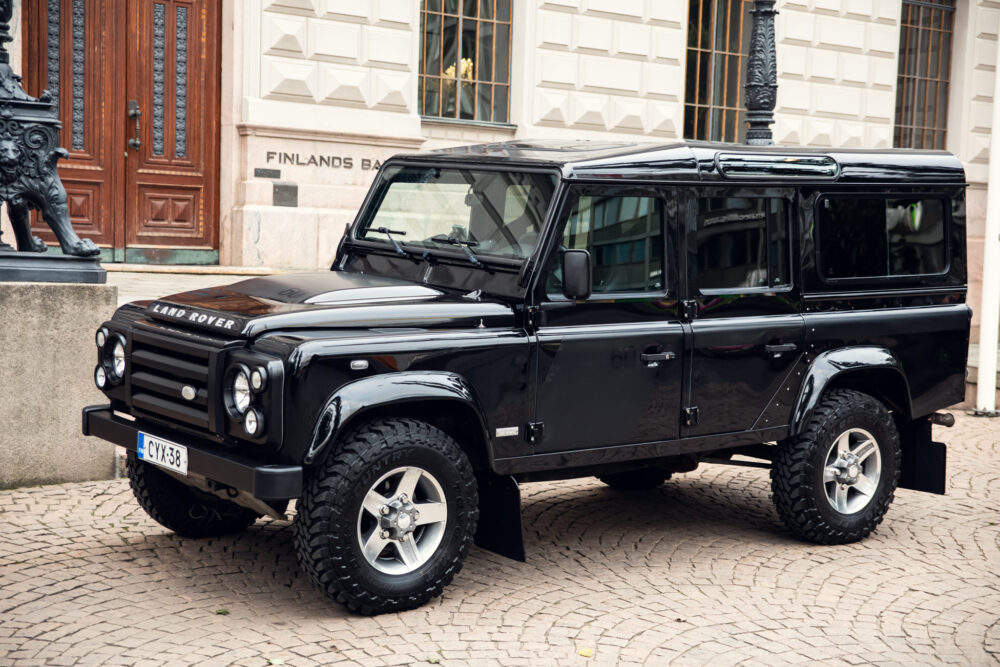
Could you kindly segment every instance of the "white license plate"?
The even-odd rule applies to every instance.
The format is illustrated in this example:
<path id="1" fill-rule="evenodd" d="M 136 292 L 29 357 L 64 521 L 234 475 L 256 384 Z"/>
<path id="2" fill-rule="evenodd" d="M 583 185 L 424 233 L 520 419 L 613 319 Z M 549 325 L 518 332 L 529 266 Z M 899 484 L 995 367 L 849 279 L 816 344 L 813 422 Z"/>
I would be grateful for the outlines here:
<path id="1" fill-rule="evenodd" d="M 188 468 L 188 451 L 186 447 L 139 431 L 137 452 L 138 458 L 164 468 L 186 475 Z"/>

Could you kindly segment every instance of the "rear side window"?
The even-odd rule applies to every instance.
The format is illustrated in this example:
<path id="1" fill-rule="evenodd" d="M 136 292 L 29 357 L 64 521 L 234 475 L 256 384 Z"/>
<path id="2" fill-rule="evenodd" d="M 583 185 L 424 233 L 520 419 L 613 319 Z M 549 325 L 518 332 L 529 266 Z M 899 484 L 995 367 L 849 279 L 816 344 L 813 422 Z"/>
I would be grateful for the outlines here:
<path id="1" fill-rule="evenodd" d="M 943 199 L 920 198 L 838 196 L 822 198 L 818 207 L 819 271 L 825 279 L 908 276 L 943 273 L 947 268 L 945 245 L 945 203 Z"/>
<path id="2" fill-rule="evenodd" d="M 788 238 L 787 209 L 785 200 L 777 198 L 725 197 L 707 197 L 698 199 L 697 226 L 697 273 L 699 290 L 739 291 L 758 288 L 780 288 L 788 285 Z"/>
<path id="3" fill-rule="evenodd" d="M 647 196 L 621 196 L 580 194 L 569 211 L 561 243 L 562 249 L 582 249 L 590 252 L 592 267 L 592 293 L 662 292 L 664 284 L 663 211 L 662 203 L 658 198 Z M 549 294 L 562 292 L 561 257 L 557 257 L 548 278 Z"/>

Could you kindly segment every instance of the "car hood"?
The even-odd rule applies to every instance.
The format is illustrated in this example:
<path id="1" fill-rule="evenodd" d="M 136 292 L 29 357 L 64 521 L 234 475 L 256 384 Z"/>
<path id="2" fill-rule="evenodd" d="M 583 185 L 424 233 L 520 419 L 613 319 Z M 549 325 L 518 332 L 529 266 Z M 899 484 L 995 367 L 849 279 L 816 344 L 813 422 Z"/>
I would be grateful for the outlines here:
<path id="1" fill-rule="evenodd" d="M 478 294 L 456 295 L 428 286 L 403 280 L 362 274 L 329 271 L 316 273 L 293 273 L 249 279 L 231 285 L 195 290 L 158 299 L 147 306 L 146 313 L 151 319 L 175 323 L 237 337 L 253 337 L 272 330 L 315 328 L 391 328 L 492 327 L 513 325 L 513 311 L 508 305 L 480 298 Z"/>

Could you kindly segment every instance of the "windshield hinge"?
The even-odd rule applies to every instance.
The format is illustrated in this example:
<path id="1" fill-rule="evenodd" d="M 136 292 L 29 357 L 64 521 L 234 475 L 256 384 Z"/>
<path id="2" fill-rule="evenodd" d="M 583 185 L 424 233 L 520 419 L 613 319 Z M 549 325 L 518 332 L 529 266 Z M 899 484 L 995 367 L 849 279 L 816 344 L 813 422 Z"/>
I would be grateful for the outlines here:
<path id="1" fill-rule="evenodd" d="M 544 422 L 529 422 L 526 429 L 528 443 L 539 443 L 544 437 Z"/>
<path id="2" fill-rule="evenodd" d="M 688 321 L 690 321 L 696 318 L 698 314 L 697 302 L 694 300 L 681 300 L 681 319 Z"/>

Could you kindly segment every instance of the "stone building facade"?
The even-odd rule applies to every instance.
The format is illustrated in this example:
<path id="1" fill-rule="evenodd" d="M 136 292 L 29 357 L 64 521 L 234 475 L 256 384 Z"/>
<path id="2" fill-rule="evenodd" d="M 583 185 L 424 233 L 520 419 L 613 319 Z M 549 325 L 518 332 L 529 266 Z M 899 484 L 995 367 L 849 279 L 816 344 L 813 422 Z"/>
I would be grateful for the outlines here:
<path id="1" fill-rule="evenodd" d="M 210 196 L 190 199 L 208 212 L 200 224 L 216 227 L 189 247 L 207 249 L 173 254 L 127 230 L 116 236 L 144 252 L 108 256 L 129 261 L 202 261 L 233 265 L 300 268 L 329 266 L 345 225 L 351 222 L 381 161 L 392 155 L 453 145 L 529 138 L 672 142 L 697 135 L 691 129 L 700 120 L 703 137 L 739 139 L 739 51 L 745 48 L 750 0 L 217 0 L 218 16 L 202 31 L 211 65 L 203 76 L 218 75 L 218 104 L 207 116 L 217 124 L 217 164 L 204 186 Z M 777 0 L 776 32 L 779 84 L 774 140 L 781 145 L 887 148 L 900 144 L 900 96 L 908 96 L 899 59 L 936 59 L 935 72 L 915 65 L 914 77 L 932 85 L 920 125 L 936 125 L 940 135 L 923 146 L 941 146 L 961 157 L 969 177 L 971 303 L 978 304 L 994 79 L 1000 7 L 994 0 Z M 47 20 L 49 40 L 55 33 L 42 5 L 68 19 L 77 10 L 100 22 L 90 0 L 22 0 L 20 48 L 28 81 L 42 66 L 28 41 L 45 31 L 29 23 Z M 174 16 L 194 23 L 205 0 L 137 0 L 128 7 L 149 5 L 153 23 L 123 18 L 127 38 L 141 44 L 154 39 L 163 7 L 171 30 Z M 925 23 L 932 41 L 910 49 L 900 41 L 909 23 Z M 183 33 L 189 71 L 199 35 L 197 24 Z M 184 218 L 165 214 L 160 230 L 184 229 Z M 181 53 L 170 41 L 152 56 Z M 174 201 L 178 212 L 184 197 L 172 195 L 149 201 Z M 449 30 L 456 31 L 451 51 L 445 42 Z M 126 197 L 124 207 L 143 205 Z M 468 82 L 471 98 L 461 97 Z M 698 90 L 695 80 L 712 87 Z"/>

